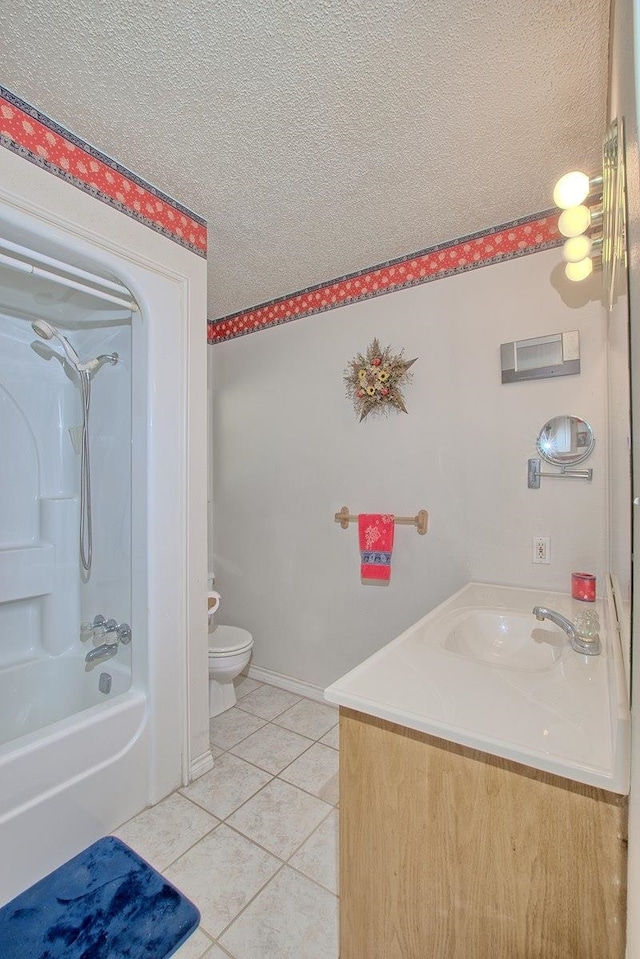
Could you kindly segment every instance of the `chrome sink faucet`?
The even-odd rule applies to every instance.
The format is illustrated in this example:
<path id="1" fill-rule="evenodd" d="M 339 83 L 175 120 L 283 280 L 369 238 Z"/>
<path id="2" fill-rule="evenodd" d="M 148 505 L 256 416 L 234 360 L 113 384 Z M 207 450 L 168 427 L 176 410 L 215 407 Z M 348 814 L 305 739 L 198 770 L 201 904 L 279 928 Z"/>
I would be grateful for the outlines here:
<path id="1" fill-rule="evenodd" d="M 552 622 L 564 631 L 567 635 L 571 643 L 572 648 L 577 652 L 588 655 L 597 655 L 601 653 L 601 643 L 598 635 L 590 637 L 582 636 L 579 632 L 575 624 L 562 614 L 554 610 L 541 606 L 535 606 L 532 611 L 538 621 L 543 621 L 547 619 Z"/>

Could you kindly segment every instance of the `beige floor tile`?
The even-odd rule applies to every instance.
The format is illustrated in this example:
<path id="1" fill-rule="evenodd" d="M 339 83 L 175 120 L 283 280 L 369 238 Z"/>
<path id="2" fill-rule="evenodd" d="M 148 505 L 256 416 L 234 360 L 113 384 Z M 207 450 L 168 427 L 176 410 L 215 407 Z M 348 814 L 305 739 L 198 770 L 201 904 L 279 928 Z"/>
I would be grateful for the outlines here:
<path id="1" fill-rule="evenodd" d="M 132 848 L 155 868 L 161 871 L 180 856 L 218 824 L 219 820 L 177 793 L 174 793 L 153 807 L 145 810 L 116 830 L 114 834 Z"/>
<path id="2" fill-rule="evenodd" d="M 339 756 L 336 749 L 316 743 L 280 773 L 280 778 L 334 805 L 338 800 L 338 766 Z"/>
<path id="3" fill-rule="evenodd" d="M 228 818 L 228 823 L 248 837 L 283 859 L 288 859 L 330 811 L 331 806 L 287 783 L 274 779 L 251 799 Z"/>
<path id="4" fill-rule="evenodd" d="M 212 945 L 211 939 L 204 934 L 200 929 L 197 929 L 173 955 L 172 959 L 205 959 L 209 954 L 207 950 L 211 949 Z"/>
<path id="5" fill-rule="evenodd" d="M 230 959 L 230 955 L 216 944 L 204 955 L 203 959 Z"/>
<path id="6" fill-rule="evenodd" d="M 336 895 L 338 893 L 338 811 L 334 810 L 329 815 L 295 854 L 290 859 L 288 863 Z"/>
<path id="7" fill-rule="evenodd" d="M 225 750 L 231 748 L 264 725 L 265 721 L 235 706 L 210 720 L 210 737 L 211 743 Z"/>
<path id="8" fill-rule="evenodd" d="M 337 708 L 306 699 L 303 699 L 274 720 L 277 724 L 315 740 L 319 739 L 327 733 L 338 721 L 338 713 Z"/>
<path id="9" fill-rule="evenodd" d="M 234 682 L 237 701 L 243 698 L 248 694 L 261 687 L 262 683 L 255 680 L 243 674 L 241 674 Z"/>
<path id="10" fill-rule="evenodd" d="M 265 684 L 258 689 L 246 695 L 238 705 L 244 710 L 266 720 L 271 720 L 301 700 L 300 696 L 279 688 Z"/>
<path id="11" fill-rule="evenodd" d="M 339 724 L 337 724 L 324 736 L 319 741 L 323 744 L 331 747 L 335 749 L 339 749 Z"/>
<path id="12" fill-rule="evenodd" d="M 169 868 L 164 874 L 200 909 L 202 930 L 215 939 L 281 866 L 280 862 L 251 842 L 230 829 L 223 823 L 197 844 Z"/>
<path id="13" fill-rule="evenodd" d="M 220 942 L 238 959 L 338 959 L 338 914 L 336 897 L 288 867 L 284 867 L 222 936 Z"/>
<path id="14" fill-rule="evenodd" d="M 230 753 L 224 753 L 215 760 L 213 769 L 182 789 L 181 793 L 220 819 L 225 819 L 237 808 L 271 780 L 271 775 Z"/>
<path id="15" fill-rule="evenodd" d="M 268 723 L 230 750 L 233 754 L 246 760 L 275 775 L 287 766 L 302 753 L 312 745 L 313 741 L 296 733 L 274 724 Z"/>

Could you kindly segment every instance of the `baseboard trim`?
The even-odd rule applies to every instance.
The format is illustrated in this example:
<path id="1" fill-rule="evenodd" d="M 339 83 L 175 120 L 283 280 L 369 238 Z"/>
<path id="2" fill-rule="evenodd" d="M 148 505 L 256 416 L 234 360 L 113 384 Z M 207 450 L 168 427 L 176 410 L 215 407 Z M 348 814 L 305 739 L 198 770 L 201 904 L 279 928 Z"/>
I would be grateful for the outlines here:
<path id="1" fill-rule="evenodd" d="M 278 673 L 262 667 L 250 665 L 247 671 L 247 675 L 251 678 L 283 689 L 322 703 L 326 702 L 324 695 L 324 688 L 294 678 L 287 675 Z"/>
<path id="2" fill-rule="evenodd" d="M 214 761 L 213 756 L 210 750 L 207 751 L 191 761 L 189 769 L 190 782 L 192 782 L 211 770 L 214 766 Z"/>

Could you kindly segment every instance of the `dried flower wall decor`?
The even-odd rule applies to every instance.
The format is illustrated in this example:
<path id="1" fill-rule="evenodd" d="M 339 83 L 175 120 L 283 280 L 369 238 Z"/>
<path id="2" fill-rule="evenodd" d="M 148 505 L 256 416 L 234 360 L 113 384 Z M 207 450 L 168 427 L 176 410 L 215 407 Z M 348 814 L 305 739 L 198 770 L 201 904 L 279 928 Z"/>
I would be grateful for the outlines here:
<path id="1" fill-rule="evenodd" d="M 413 374 L 408 371 L 417 358 L 407 361 L 403 359 L 403 352 L 394 356 L 389 345 L 382 351 L 377 338 L 374 338 L 363 357 L 360 352 L 349 362 L 344 374 L 347 395 L 352 401 L 361 423 L 369 414 L 388 413 L 392 407 L 398 411 L 407 412 L 401 387 L 410 382 Z"/>

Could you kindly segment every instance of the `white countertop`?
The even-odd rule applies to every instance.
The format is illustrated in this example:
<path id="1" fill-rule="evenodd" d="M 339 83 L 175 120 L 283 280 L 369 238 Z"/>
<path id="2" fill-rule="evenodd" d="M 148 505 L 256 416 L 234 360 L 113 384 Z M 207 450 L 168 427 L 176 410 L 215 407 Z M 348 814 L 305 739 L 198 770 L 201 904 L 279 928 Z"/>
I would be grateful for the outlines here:
<path id="1" fill-rule="evenodd" d="M 473 583 L 463 588 L 325 691 L 327 701 L 576 781 L 623 794 L 629 793 L 629 714 L 620 643 L 613 619 L 613 605 L 610 593 L 595 604 L 601 623 L 602 654 L 590 657 L 573 651 L 565 633 L 548 621 L 539 624 L 530 612 L 535 604 L 549 607 L 572 619 L 576 606 L 568 594 Z M 480 611 L 531 616 L 531 644 L 535 657 L 527 661 L 528 647 L 521 645 L 525 658 L 512 661 L 500 651 L 495 662 L 465 654 L 466 647 L 450 640 L 464 619 Z"/>

